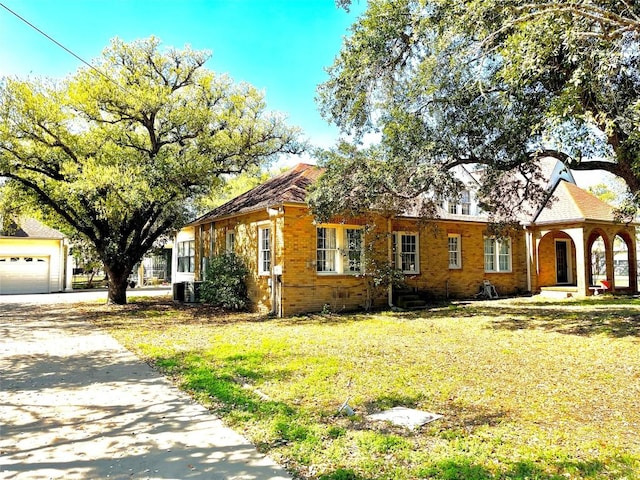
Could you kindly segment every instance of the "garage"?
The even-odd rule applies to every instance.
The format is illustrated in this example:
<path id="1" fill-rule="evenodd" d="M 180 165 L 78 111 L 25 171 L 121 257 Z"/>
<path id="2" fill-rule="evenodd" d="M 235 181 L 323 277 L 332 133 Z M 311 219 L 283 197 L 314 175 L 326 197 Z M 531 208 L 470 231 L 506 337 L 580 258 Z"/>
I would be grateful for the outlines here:
<path id="1" fill-rule="evenodd" d="M 49 257 L 39 256 L 14 255 L 10 256 L 0 256 L 0 294 L 45 293 L 50 293 L 49 278 L 49 267 L 50 262 Z"/>

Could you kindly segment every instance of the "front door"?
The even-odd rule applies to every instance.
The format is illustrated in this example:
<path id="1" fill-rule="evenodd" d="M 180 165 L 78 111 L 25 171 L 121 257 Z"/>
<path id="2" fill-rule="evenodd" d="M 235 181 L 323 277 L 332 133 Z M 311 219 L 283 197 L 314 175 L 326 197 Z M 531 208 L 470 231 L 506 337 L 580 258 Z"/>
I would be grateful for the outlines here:
<path id="1" fill-rule="evenodd" d="M 564 240 L 556 240 L 555 244 L 556 250 L 556 260 L 557 282 L 559 284 L 566 284 L 570 282 L 569 273 L 569 245 L 568 241 Z"/>

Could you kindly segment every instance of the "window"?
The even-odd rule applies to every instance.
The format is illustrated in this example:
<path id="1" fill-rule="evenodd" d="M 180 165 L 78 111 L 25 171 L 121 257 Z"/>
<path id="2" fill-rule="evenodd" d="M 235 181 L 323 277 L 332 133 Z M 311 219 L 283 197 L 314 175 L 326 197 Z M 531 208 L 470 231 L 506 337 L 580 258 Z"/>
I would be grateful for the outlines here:
<path id="1" fill-rule="evenodd" d="M 186 272 L 193 273 L 195 270 L 195 240 L 186 241 L 178 242 L 177 247 L 177 258 L 178 262 L 177 269 L 178 272 Z"/>
<path id="2" fill-rule="evenodd" d="M 448 209 L 450 214 L 457 214 L 458 212 L 458 206 L 457 204 L 453 202 L 449 202 L 449 207 Z"/>
<path id="3" fill-rule="evenodd" d="M 470 193 L 468 190 L 465 190 L 461 192 L 461 214 L 464 215 L 470 215 L 471 208 Z"/>
<path id="4" fill-rule="evenodd" d="M 235 250 L 235 231 L 231 230 L 226 232 L 226 242 L 225 249 L 227 253 L 233 253 Z"/>
<path id="5" fill-rule="evenodd" d="M 458 234 L 449 234 L 448 237 L 449 264 L 449 269 L 461 269 L 461 236 Z"/>
<path id="6" fill-rule="evenodd" d="M 357 229 L 349 228 L 345 230 L 345 240 L 346 260 L 347 262 L 345 270 L 352 273 L 359 273 L 362 269 L 362 229 Z"/>
<path id="7" fill-rule="evenodd" d="M 270 228 L 259 228 L 259 250 L 258 254 L 259 270 L 259 274 L 264 275 L 270 274 L 271 268 L 271 249 Z"/>
<path id="8" fill-rule="evenodd" d="M 403 273 L 414 274 L 419 273 L 419 255 L 418 248 L 419 242 L 417 233 L 413 233 L 397 232 L 393 237 L 393 248 L 396 268 L 400 269 Z"/>
<path id="9" fill-rule="evenodd" d="M 317 230 L 317 272 L 336 272 L 337 243 L 336 240 L 336 228 L 319 227 Z"/>
<path id="10" fill-rule="evenodd" d="M 484 245 L 485 271 L 488 272 L 511 272 L 511 239 L 505 239 L 485 238 Z"/>
<path id="11" fill-rule="evenodd" d="M 317 247 L 316 270 L 320 273 L 331 273 L 355 274 L 363 272 L 363 234 L 362 228 L 358 227 L 317 227 Z"/>

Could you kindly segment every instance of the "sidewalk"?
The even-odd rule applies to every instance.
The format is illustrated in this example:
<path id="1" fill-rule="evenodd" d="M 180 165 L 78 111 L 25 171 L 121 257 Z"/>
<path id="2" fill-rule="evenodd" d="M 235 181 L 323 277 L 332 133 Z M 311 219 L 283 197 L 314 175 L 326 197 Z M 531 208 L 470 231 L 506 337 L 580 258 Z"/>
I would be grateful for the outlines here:
<path id="1" fill-rule="evenodd" d="M 69 312 L 68 306 L 0 303 L 0 479 L 204 479 L 283 480 L 291 478 L 271 460 L 258 453 L 246 439 L 226 427 L 203 407 L 197 404 L 108 336 Z"/>

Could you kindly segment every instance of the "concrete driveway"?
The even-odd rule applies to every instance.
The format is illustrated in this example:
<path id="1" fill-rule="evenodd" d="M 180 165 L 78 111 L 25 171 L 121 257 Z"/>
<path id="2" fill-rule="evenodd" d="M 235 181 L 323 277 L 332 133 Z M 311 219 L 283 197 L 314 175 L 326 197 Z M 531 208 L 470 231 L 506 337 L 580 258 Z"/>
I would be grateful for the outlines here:
<path id="1" fill-rule="evenodd" d="M 96 329 L 66 305 L 52 304 L 53 296 L 38 296 L 34 299 L 21 296 L 23 301 L 0 296 L 0 477 L 7 480 L 21 479 L 256 479 L 284 480 L 290 478 L 283 469 L 261 454 L 242 436 L 227 428 L 203 407 L 197 404 L 106 334 Z M 61 294 L 59 302 L 77 300 L 78 294 Z"/>

